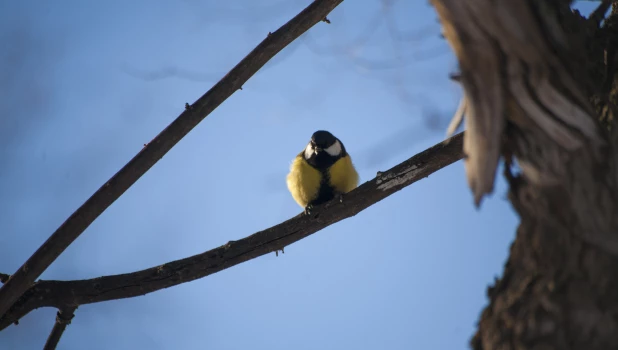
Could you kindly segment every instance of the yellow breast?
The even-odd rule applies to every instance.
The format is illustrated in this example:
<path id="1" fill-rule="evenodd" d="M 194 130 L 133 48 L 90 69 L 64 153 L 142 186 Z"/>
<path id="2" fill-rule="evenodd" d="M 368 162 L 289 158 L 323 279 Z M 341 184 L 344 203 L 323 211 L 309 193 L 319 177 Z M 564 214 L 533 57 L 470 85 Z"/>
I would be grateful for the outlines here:
<path id="1" fill-rule="evenodd" d="M 290 172 L 287 177 L 287 186 L 295 201 L 304 209 L 311 201 L 316 199 L 319 193 L 322 177 L 321 172 L 308 164 L 304 159 L 301 153 L 295 158 L 290 167 Z M 353 165 L 351 158 L 347 155 L 333 164 L 329 169 L 330 184 L 336 193 L 346 193 L 352 190 L 358 186 L 359 176 Z"/>
<path id="2" fill-rule="evenodd" d="M 290 172 L 287 177 L 287 186 L 294 199 L 300 206 L 304 208 L 318 195 L 322 177 L 321 173 L 306 162 L 301 154 L 299 154 L 292 163 L 290 167 Z"/>
<path id="3" fill-rule="evenodd" d="M 330 183 L 337 193 L 346 193 L 354 189 L 358 186 L 359 176 L 354 167 L 350 156 L 346 155 L 333 164 L 329 169 Z"/>

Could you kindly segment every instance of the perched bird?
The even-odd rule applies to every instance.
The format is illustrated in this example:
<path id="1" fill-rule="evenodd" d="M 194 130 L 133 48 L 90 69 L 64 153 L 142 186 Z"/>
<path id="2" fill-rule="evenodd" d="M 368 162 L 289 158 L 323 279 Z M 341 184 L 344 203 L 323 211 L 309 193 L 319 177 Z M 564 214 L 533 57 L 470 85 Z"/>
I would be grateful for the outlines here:
<path id="1" fill-rule="evenodd" d="M 287 177 L 287 186 L 295 201 L 308 213 L 313 206 L 329 201 L 337 196 L 341 199 L 343 194 L 352 190 L 358 186 L 359 176 L 342 142 L 328 131 L 319 130 L 314 133 L 304 150 L 299 153 L 293 161 L 290 167 L 290 171 Z"/>

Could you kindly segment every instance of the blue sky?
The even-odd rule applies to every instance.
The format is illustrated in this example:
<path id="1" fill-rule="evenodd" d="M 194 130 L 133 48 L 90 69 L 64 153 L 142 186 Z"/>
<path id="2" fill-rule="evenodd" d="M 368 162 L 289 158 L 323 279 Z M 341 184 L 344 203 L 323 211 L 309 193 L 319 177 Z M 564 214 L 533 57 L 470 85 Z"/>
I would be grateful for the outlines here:
<path id="1" fill-rule="evenodd" d="M 287 48 L 187 136 L 100 217 L 43 275 L 42 279 L 79 279 L 134 271 L 196 254 L 277 224 L 301 212 L 284 185 L 289 164 L 316 129 L 327 129 L 343 140 L 364 182 L 440 140 L 459 99 L 459 88 L 446 77 L 457 65 L 446 43 L 440 39 L 436 14 L 426 1 L 396 1 L 386 9 L 381 1 L 345 1 L 329 17 L 331 24 L 321 23 Z M 495 194 L 475 210 L 461 161 L 401 191 L 352 218 L 329 227 L 285 249 L 285 255 L 270 254 L 199 280 L 137 298 L 81 306 L 61 341 L 59 349 L 332 349 L 466 349 L 480 312 L 486 303 L 485 288 L 501 273 L 518 221 L 506 198 L 506 183 L 498 177 Z M 65 1 L 56 3 L 28 0 L 0 3 L 0 101 L 0 241 L 0 272 L 11 273 L 86 199 L 180 113 L 185 106 L 203 94 L 266 36 L 303 9 L 310 1 L 286 0 L 184 1 Z M 0 349 L 41 349 L 52 327 L 56 310 L 40 308 L 0 334 Z M 577 6 L 587 13 L 598 4 L 584 1 Z"/>

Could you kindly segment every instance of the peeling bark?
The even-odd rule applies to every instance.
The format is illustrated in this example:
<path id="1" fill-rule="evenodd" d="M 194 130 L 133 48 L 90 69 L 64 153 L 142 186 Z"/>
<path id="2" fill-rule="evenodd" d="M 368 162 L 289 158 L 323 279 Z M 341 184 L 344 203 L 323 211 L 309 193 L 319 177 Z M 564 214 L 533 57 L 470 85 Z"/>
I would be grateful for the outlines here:
<path id="1" fill-rule="evenodd" d="M 614 120 L 615 102 L 614 48 L 618 39 L 613 26 L 615 13 L 599 29 L 597 21 L 587 20 L 569 9 L 570 1 L 550 0 L 432 0 L 442 21 L 445 35 L 460 61 L 461 81 L 467 102 L 464 147 L 468 180 L 477 205 L 483 196 L 492 191 L 496 168 L 501 154 L 507 162 L 506 176 L 510 184 L 509 199 L 522 219 L 503 276 L 487 291 L 491 301 L 482 314 L 477 333 L 471 342 L 474 349 L 570 349 L 595 350 L 618 349 L 618 207 Z M 509 163 L 513 156 L 522 171 L 512 176 Z"/>

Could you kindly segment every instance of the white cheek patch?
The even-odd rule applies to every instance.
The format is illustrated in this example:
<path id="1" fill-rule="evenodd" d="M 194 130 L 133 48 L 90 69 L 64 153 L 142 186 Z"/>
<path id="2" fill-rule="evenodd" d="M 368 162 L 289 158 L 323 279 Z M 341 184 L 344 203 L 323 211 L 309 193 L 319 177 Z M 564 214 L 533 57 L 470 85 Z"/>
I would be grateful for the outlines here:
<path id="1" fill-rule="evenodd" d="M 340 155 L 342 151 L 342 148 L 340 143 L 337 139 L 334 144 L 324 150 L 328 153 L 328 154 L 335 157 Z"/>
<path id="2" fill-rule="evenodd" d="M 304 154 L 305 159 L 310 159 L 314 152 L 313 147 L 312 149 L 311 144 L 308 144 L 305 149 Z"/>

